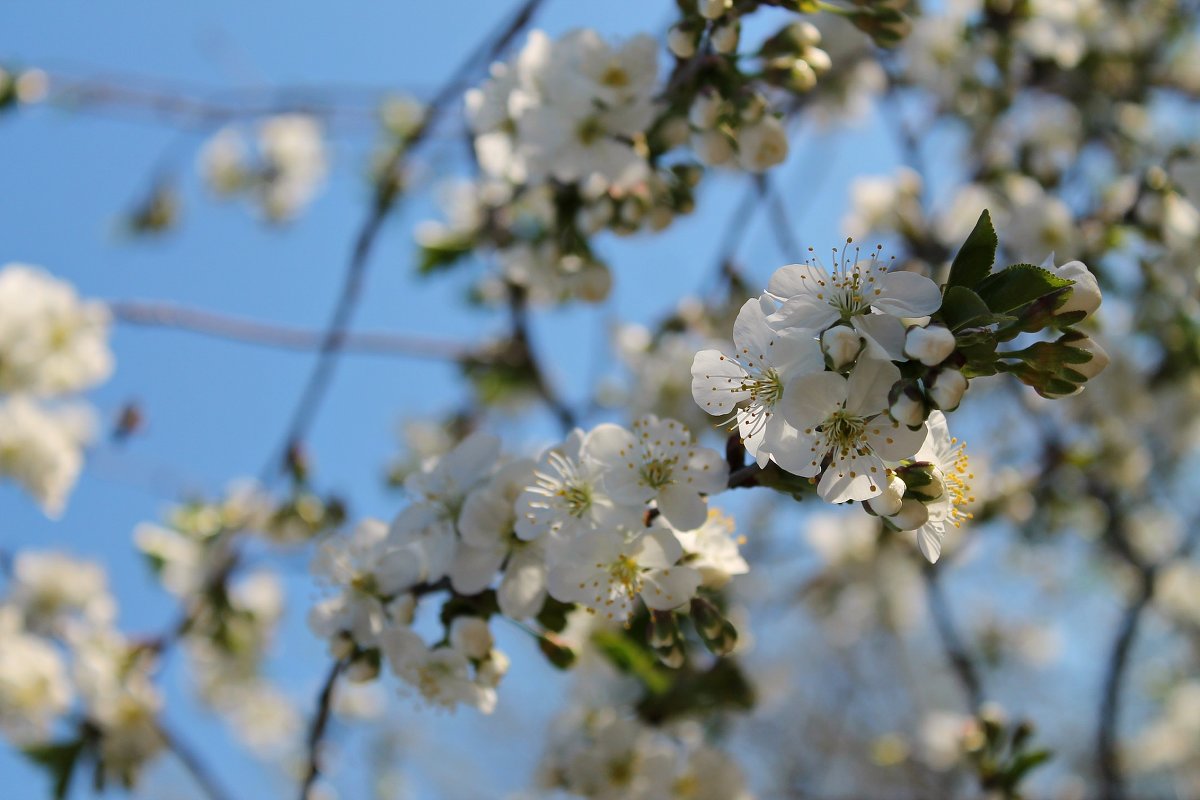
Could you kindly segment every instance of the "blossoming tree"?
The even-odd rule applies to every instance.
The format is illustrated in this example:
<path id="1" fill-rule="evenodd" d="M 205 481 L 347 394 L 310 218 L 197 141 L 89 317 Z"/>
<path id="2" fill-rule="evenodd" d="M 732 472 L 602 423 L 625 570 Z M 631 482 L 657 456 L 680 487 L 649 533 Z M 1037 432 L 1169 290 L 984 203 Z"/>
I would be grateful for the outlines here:
<path id="1" fill-rule="evenodd" d="M 328 326 L 305 331 L 167 304 L 86 299 L 49 264 L 0 267 L 0 479 L 20 490 L 2 496 L 60 518 L 106 434 L 135 448 L 147 407 L 96 410 L 84 394 L 109 380 L 122 352 L 109 341 L 113 326 L 162 326 L 316 353 L 281 445 L 258 478 L 231 473 L 226 492 L 178 497 L 163 518 L 138 525 L 129 542 L 174 610 L 162 630 L 126 628 L 105 565 L 71 555 L 73 531 L 58 527 L 42 546 L 4 552 L 0 605 L 0 731 L 58 798 L 92 787 L 154 794 L 153 769 L 172 758 L 189 771 L 196 796 L 239 798 L 238 784 L 168 712 L 190 693 L 280 773 L 283 797 L 357 796 L 333 756 L 356 726 L 370 731 L 384 770 L 401 762 L 386 746 L 399 708 L 456 711 L 457 737 L 506 708 L 506 689 L 524 674 L 573 687 L 541 745 L 529 729 L 513 733 L 543 754 L 521 797 L 641 798 L 1129 796 L 1169 785 L 1200 792 L 1194 644 L 1200 608 L 1194 560 L 1200 314 L 1194 253 L 1200 238 L 1200 158 L 1186 132 L 1200 91 L 1197 9 L 1171 0 L 966 2 L 928 8 L 887 0 L 677 0 L 663 29 L 603 35 L 580 4 L 573 29 L 538 30 L 548 0 L 524 0 L 502 17 L 436 93 L 379 98 L 368 198 Z M 203 142 L 183 150 L 210 191 L 186 201 L 237 200 L 266 226 L 302 225 L 332 176 L 355 169 L 334 158 L 333 127 L 354 106 L 343 90 L 260 106 L 58 74 L 31 63 L 0 68 L 4 126 L 47 108 L 145 111 L 209 120 Z M 309 441 L 338 362 L 356 349 L 451 361 L 464 392 L 408 425 L 386 513 L 371 513 Z M 443 208 L 411 231 L 411 271 L 428 290 L 455 277 L 470 286 L 459 313 L 497 319 L 500 333 L 455 343 L 414 331 L 358 332 L 352 321 L 382 228 L 407 202 L 430 194 Z M 692 217 L 722 231 L 706 296 L 670 296 L 652 319 L 622 320 L 611 298 L 642 271 L 676 269 L 638 255 Z M 830 160 L 829 143 L 864 124 L 899 157 L 890 174 L 854 177 L 841 231 L 814 231 L 788 203 L 838 194 L 786 170 L 798 159 Z M 621 367 L 568 394 L 535 331 L 542 315 L 581 320 L 591 305 L 610 309 L 605 349 Z M 183 191 L 161 173 L 122 221 L 129 248 L 188 227 Z M 311 691 L 298 697 L 271 678 L 298 634 L 322 643 Z M 777 254 L 768 265 L 744 264 L 738 249 L 760 211 Z M 172 653 L 184 653 L 186 684 L 162 679 Z M 432 157 L 449 128 L 467 152 Z M 740 182 L 746 188 L 737 209 L 712 205 Z M 1154 641 L 1156 660 L 1135 659 L 1141 631 Z M 1033 685 L 1046 673 L 1069 687 L 1056 695 Z M 464 797 L 502 796 L 484 781 Z"/>

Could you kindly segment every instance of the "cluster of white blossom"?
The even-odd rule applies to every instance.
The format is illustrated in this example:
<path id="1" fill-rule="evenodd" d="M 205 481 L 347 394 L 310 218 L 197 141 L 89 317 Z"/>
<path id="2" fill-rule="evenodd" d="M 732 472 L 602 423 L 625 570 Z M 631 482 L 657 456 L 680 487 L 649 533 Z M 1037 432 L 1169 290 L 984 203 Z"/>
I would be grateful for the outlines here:
<path id="1" fill-rule="evenodd" d="M 321 125 L 318 119 L 304 114 L 290 113 L 265 118 L 257 124 L 252 148 L 245 130 L 239 126 L 229 126 L 221 129 L 208 141 L 201 153 L 199 166 L 201 175 L 212 191 L 221 196 L 247 195 L 266 219 L 273 222 L 284 222 L 294 217 L 313 200 L 325 181 L 328 169 L 328 158 Z"/>
<path id="2" fill-rule="evenodd" d="M 544 756 L 539 769 L 543 789 L 565 791 L 572 797 L 595 799 L 665 800 L 671 798 L 694 800 L 751 800 L 753 796 L 740 766 L 727 754 L 705 743 L 702 731 L 687 723 L 655 728 L 635 718 L 623 716 L 610 707 L 576 711 L 559 721 L 552 732 L 553 743 Z"/>
<path id="3" fill-rule="evenodd" d="M 462 702 L 490 712 L 495 702 L 495 686 L 507 668 L 508 658 L 492 647 L 485 615 L 454 616 L 442 640 L 430 647 L 412 627 L 418 600 L 428 594 L 449 590 L 461 597 L 476 597 L 495 584 L 496 609 L 518 622 L 538 615 L 549 596 L 563 603 L 577 604 L 610 620 L 625 622 L 640 599 L 648 609 L 667 610 L 687 605 L 701 586 L 718 587 L 749 568 L 739 554 L 731 519 L 707 508 L 707 496 L 725 489 L 728 470 L 719 453 L 696 445 L 687 429 L 676 421 L 646 415 L 627 429 L 612 423 L 574 432 L 537 459 L 503 459 L 498 438 L 485 433 L 473 433 L 446 454 L 431 458 L 404 482 L 412 501 L 389 525 L 379 520 L 362 520 L 351 533 L 330 538 L 321 547 L 312 569 L 336 591 L 311 610 L 310 627 L 330 643 L 331 654 L 350 663 L 349 675 L 360 680 L 373 679 L 385 655 L 395 674 L 433 703 L 452 707 Z"/>
<path id="4" fill-rule="evenodd" d="M 71 286 L 36 267 L 10 263 L 0 270 L 0 476 L 15 481 L 33 496 L 49 516 L 58 517 L 83 465 L 83 448 L 92 437 L 93 419 L 91 408 L 81 401 L 62 399 L 103 382 L 113 370 L 113 359 L 108 344 L 110 314 L 102 303 L 81 300 Z"/>
<path id="5" fill-rule="evenodd" d="M 531 34 L 525 46 L 512 61 L 493 65 L 490 78 L 481 87 L 466 93 L 467 119 L 474 134 L 476 153 L 484 173 L 520 184 L 547 181 L 575 182 L 597 177 L 609 185 L 627 187 L 645 178 L 650 169 L 643 154 L 645 134 L 658 114 L 655 99 L 658 76 L 658 44 L 651 36 L 637 36 L 616 47 L 606 42 L 593 29 L 576 30 L 554 41 L 538 30 Z"/>
<path id="6" fill-rule="evenodd" d="M 946 524 L 958 524 L 970 499 L 970 475 L 963 447 L 950 437 L 942 412 L 957 409 L 969 382 L 953 358 L 959 345 L 953 332 L 929 319 L 942 304 L 942 292 L 932 280 L 912 272 L 894 271 L 874 252 L 865 260 L 848 246 L 835 252 L 832 272 L 815 259 L 781 268 L 771 277 L 766 293 L 744 303 L 733 328 L 734 350 L 701 350 L 694 358 L 692 391 L 697 404 L 709 414 L 726 418 L 761 469 L 772 462 L 791 474 L 810 479 L 827 503 L 859 502 L 900 530 L 916 530 L 920 550 L 930 562 L 938 560 Z M 1098 284 L 1080 261 L 1057 267 L 1051 258 L 1044 268 L 1075 283 L 1059 313 L 1093 312 L 1100 302 Z M 1107 365 L 1107 356 L 1088 338 L 1079 346 L 1093 354 L 1091 362 L 1077 366 L 1086 379 Z M 922 388 L 911 378 L 918 371 Z M 906 365 L 906 381 L 898 365 Z"/>
<path id="7" fill-rule="evenodd" d="M 157 718 L 163 700 L 152 681 L 154 650 L 129 640 L 115 628 L 115 601 L 109 592 L 103 570 L 96 565 L 53 552 L 23 551 L 15 557 L 6 593 L 0 600 L 0 634 L 6 645 L 0 649 L 0 731 L 19 746 L 28 748 L 67 743 L 88 749 L 108 776 L 130 786 L 141 767 L 164 747 Z"/>

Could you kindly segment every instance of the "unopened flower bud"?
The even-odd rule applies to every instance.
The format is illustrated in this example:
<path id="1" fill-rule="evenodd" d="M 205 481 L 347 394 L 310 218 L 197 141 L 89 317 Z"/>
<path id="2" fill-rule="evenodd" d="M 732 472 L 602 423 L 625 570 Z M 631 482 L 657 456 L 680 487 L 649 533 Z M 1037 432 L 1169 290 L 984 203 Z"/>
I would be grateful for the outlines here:
<path id="1" fill-rule="evenodd" d="M 724 102 L 720 95 L 703 93 L 695 98 L 689 110 L 689 121 L 693 126 L 702 130 L 708 130 L 715 126 L 721 113 Z"/>
<path id="2" fill-rule="evenodd" d="M 373 680 L 379 675 L 381 660 L 380 652 L 376 649 L 360 652 L 347 666 L 345 673 L 348 680 L 355 683 L 363 683 Z"/>
<path id="3" fill-rule="evenodd" d="M 806 49 L 802 57 L 803 62 L 807 63 L 815 73 L 820 73 L 828 72 L 832 67 L 832 60 L 829 54 L 825 50 L 815 47 L 811 47 Z"/>
<path id="4" fill-rule="evenodd" d="M 492 650 L 485 660 L 480 663 L 476 672 L 476 683 L 486 688 L 495 688 L 507 673 L 511 662 L 508 656 L 499 650 Z"/>
<path id="5" fill-rule="evenodd" d="M 898 513 L 888 517 L 888 521 L 892 523 L 897 528 L 904 531 L 917 529 L 924 525 L 929 519 L 929 511 L 925 504 L 914 498 L 906 498 L 903 503 Z"/>
<path id="6" fill-rule="evenodd" d="M 928 388 L 928 395 L 932 403 L 938 408 L 944 411 L 952 411 L 957 408 L 968 386 L 968 379 L 957 369 L 943 369 L 937 373 Z"/>
<path id="7" fill-rule="evenodd" d="M 800 92 L 806 92 L 812 90 L 817 84 L 817 73 L 808 62 L 798 58 L 792 65 L 788 75 L 789 86 L 794 90 Z"/>
<path id="8" fill-rule="evenodd" d="M 1057 276 L 1074 282 L 1066 301 L 1058 310 L 1058 315 L 1082 311 L 1089 317 L 1100 307 L 1102 300 L 1101 292 L 1096 278 L 1082 261 L 1072 261 L 1060 266 L 1055 266 L 1052 253 L 1041 266 Z"/>
<path id="9" fill-rule="evenodd" d="M 919 463 L 899 468 L 897 472 L 905 482 L 909 497 L 925 501 L 932 501 L 941 498 L 945 493 L 945 477 L 939 467 L 930 463 Z"/>
<path id="10" fill-rule="evenodd" d="M 705 164 L 711 166 L 723 165 L 729 162 L 734 156 L 733 146 L 728 136 L 717 130 L 709 130 L 692 136 L 692 147 L 699 159 Z"/>
<path id="11" fill-rule="evenodd" d="M 713 20 L 718 19 L 724 15 L 732 6 L 732 0 L 699 0 L 698 4 L 698 10 L 701 16 L 707 19 Z"/>
<path id="12" fill-rule="evenodd" d="M 867 500 L 866 504 L 871 511 L 879 516 L 890 517 L 899 513 L 903 505 L 906 488 L 905 482 L 895 474 L 889 477 L 888 483 L 881 494 Z"/>
<path id="13" fill-rule="evenodd" d="M 658 139 L 669 149 L 681 146 L 686 143 L 690 135 L 690 128 L 687 119 L 682 116 L 676 116 L 665 120 L 658 130 Z"/>
<path id="14" fill-rule="evenodd" d="M 740 35 L 740 23 L 734 22 L 721 25 L 711 33 L 710 38 L 713 47 L 716 52 L 727 55 L 735 53 L 738 46 Z"/>
<path id="15" fill-rule="evenodd" d="M 1069 346 L 1091 354 L 1091 359 L 1083 363 L 1070 363 L 1066 365 L 1070 370 L 1077 373 L 1083 377 L 1085 381 L 1093 378 L 1106 368 L 1110 362 L 1108 354 L 1091 338 L 1081 334 L 1075 333 L 1080 338 L 1074 338 L 1069 341 Z M 1045 396 L 1055 398 L 1070 396 L 1081 393 L 1083 389 L 1083 385 L 1078 385 L 1071 391 L 1044 391 Z"/>
<path id="16" fill-rule="evenodd" d="M 1080 341 L 1073 343 L 1072 347 L 1091 353 L 1092 359 L 1084 363 L 1070 365 L 1071 369 L 1081 374 L 1089 380 L 1095 377 L 1109 365 L 1110 359 L 1105 350 L 1094 340 L 1089 337 L 1085 337 Z"/>
<path id="17" fill-rule="evenodd" d="M 956 344 L 955 337 L 946 327 L 939 325 L 930 325 L 926 327 L 914 327 L 907 332 L 905 340 L 904 353 L 910 358 L 918 361 L 926 366 L 932 367 L 940 364 L 955 351 Z"/>
<path id="18" fill-rule="evenodd" d="M 826 330 L 821 337 L 821 347 L 832 369 L 838 371 L 854 362 L 864 345 L 864 341 L 857 331 L 848 326 L 839 325 Z"/>
<path id="19" fill-rule="evenodd" d="M 925 421 L 927 414 L 925 399 L 919 389 L 914 384 L 909 384 L 902 389 L 891 402 L 889 408 L 889 415 L 898 423 L 914 430 Z"/>
<path id="20" fill-rule="evenodd" d="M 695 53 L 697 41 L 696 33 L 677 26 L 670 28 L 667 38 L 667 45 L 672 54 L 681 59 L 691 58 Z"/>
<path id="21" fill-rule="evenodd" d="M 787 157 L 789 148 L 787 134 L 783 124 L 777 117 L 767 115 L 754 124 L 743 127 L 738 133 L 739 165 L 748 172 L 762 172 L 783 162 Z"/>
<path id="22" fill-rule="evenodd" d="M 453 619 L 450 627 L 449 638 L 451 645 L 469 658 L 478 661 L 485 659 L 492 650 L 494 642 L 486 620 L 479 617 L 469 616 L 460 616 Z"/>

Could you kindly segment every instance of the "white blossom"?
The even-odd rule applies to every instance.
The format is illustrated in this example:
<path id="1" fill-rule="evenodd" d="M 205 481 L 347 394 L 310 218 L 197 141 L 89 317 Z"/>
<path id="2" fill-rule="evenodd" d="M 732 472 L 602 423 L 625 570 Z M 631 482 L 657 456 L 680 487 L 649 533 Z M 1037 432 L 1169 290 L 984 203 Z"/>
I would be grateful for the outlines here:
<path id="1" fill-rule="evenodd" d="M 743 539 L 735 535 L 735 523 L 733 518 L 716 509 L 710 509 L 706 521 L 697 529 L 689 531 L 672 530 L 684 550 L 683 563 L 700 573 L 702 586 L 718 589 L 726 585 L 733 576 L 749 573 L 749 565 L 742 556 L 739 549 Z"/>
<path id="2" fill-rule="evenodd" d="M 923 426 L 914 431 L 895 422 L 887 414 L 889 390 L 900 377 L 899 370 L 889 362 L 860 359 L 848 378 L 831 371 L 799 376 L 789 384 L 783 404 L 783 414 L 798 432 L 794 446 L 807 461 L 795 473 L 809 478 L 821 474 L 818 492 L 828 502 L 863 501 L 880 494 L 886 485 L 887 469 L 884 460 L 898 460 L 913 455 L 925 440 L 926 430 Z M 824 459 L 832 459 L 822 473 Z"/>
<path id="3" fill-rule="evenodd" d="M 576 602 L 610 620 L 625 621 L 640 597 L 649 609 L 663 610 L 675 608 L 690 601 L 700 583 L 700 574 L 695 569 L 678 563 L 683 555 L 682 547 L 671 531 L 659 527 L 626 529 L 619 526 L 597 530 L 560 543 L 550 551 L 549 594 L 563 602 Z"/>
<path id="4" fill-rule="evenodd" d="M 576 428 L 562 444 L 546 451 L 540 459 L 534 472 L 534 482 L 523 491 L 516 503 L 516 534 L 523 540 L 530 541 L 549 535 L 564 538 L 574 538 L 597 528 L 613 525 L 628 516 L 629 512 L 620 508 L 609 495 L 604 485 L 602 465 L 586 455 L 586 434 Z"/>
<path id="5" fill-rule="evenodd" d="M 718 350 L 702 350 L 696 354 L 692 367 L 692 393 L 697 404 L 709 414 L 719 416 L 732 415 L 749 454 L 763 467 L 772 459 L 787 471 L 797 472 L 807 463 L 807 454 L 797 450 L 795 444 L 798 433 L 779 412 L 789 385 L 798 376 L 823 371 L 824 361 L 819 345 L 810 333 L 793 330 L 775 330 L 766 323 L 774 305 L 765 297 L 747 301 L 740 310 L 733 330 L 734 352 L 728 355 Z"/>
<path id="6" fill-rule="evenodd" d="M 696 445 L 686 427 L 674 420 L 648 415 L 634 421 L 631 430 L 612 424 L 599 425 L 587 437 L 587 454 L 605 468 L 604 484 L 611 497 L 618 503 L 635 506 L 654 500 L 660 513 L 678 530 L 692 530 L 703 524 L 707 514 L 705 497 L 723 490 L 729 473 L 725 461 L 716 451 Z"/>
<path id="7" fill-rule="evenodd" d="M 31 494 L 50 518 L 58 518 L 83 466 L 83 446 L 91 439 L 93 423 L 90 409 L 80 405 L 46 407 L 23 395 L 14 395 L 6 399 L 0 399 L 0 477 L 15 481 Z"/>
<path id="8" fill-rule="evenodd" d="M 68 710 L 72 698 L 71 686 L 61 657 L 50 641 L 29 633 L 24 629 L 21 610 L 9 605 L 0 605 L 0 639 L 4 643 L 0 650 L 0 731 L 19 744 L 30 744 L 46 740 L 56 719 Z"/>
<path id="9" fill-rule="evenodd" d="M 113 368 L 113 357 L 108 345 L 110 314 L 105 304 L 80 299 L 72 286 L 37 267 L 13 263 L 0 268 L 0 393 L 24 392 L 43 396 L 83 391 L 107 379 Z"/>
<path id="10" fill-rule="evenodd" d="M 927 316 L 936 311 L 941 305 L 941 292 L 933 281 L 915 273 L 903 271 L 890 272 L 887 264 L 874 253 L 869 259 L 849 261 L 845 250 L 835 261 L 834 268 L 831 273 L 816 259 L 780 268 L 772 276 L 768 285 L 768 293 L 782 302 L 782 306 L 768 317 L 768 322 L 777 329 L 796 328 L 819 333 L 840 321 L 851 324 L 866 340 L 866 354 L 877 359 L 903 360 L 904 329 L 899 319 Z"/>

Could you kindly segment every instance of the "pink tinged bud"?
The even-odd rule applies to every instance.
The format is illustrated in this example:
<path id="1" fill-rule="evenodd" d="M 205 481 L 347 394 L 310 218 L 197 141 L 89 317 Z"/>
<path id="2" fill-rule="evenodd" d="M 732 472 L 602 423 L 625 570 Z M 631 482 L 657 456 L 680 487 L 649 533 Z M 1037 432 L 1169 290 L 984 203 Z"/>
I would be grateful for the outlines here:
<path id="1" fill-rule="evenodd" d="M 957 408 L 968 386 L 968 380 L 959 370 L 951 369 L 944 369 L 937 374 L 928 388 L 928 395 L 933 404 L 938 408 L 944 411 L 952 411 Z"/>
<path id="2" fill-rule="evenodd" d="M 925 405 L 918 393 L 902 392 L 891 404 L 889 410 L 890 416 L 898 423 L 912 429 L 920 425 L 924 422 L 926 415 Z"/>
<path id="3" fill-rule="evenodd" d="M 834 370 L 840 370 L 854 362 L 863 347 L 864 342 L 861 336 L 851 327 L 839 325 L 826 330 L 821 337 L 821 347 Z"/>
<path id="4" fill-rule="evenodd" d="M 870 510 L 879 516 L 891 517 L 901 512 L 904 501 L 904 494 L 907 487 L 902 479 L 894 475 L 889 478 L 888 484 L 881 494 L 867 500 L 866 503 Z"/>
<path id="5" fill-rule="evenodd" d="M 679 58 L 684 59 L 692 57 L 696 51 L 696 38 L 695 34 L 678 27 L 672 27 L 668 34 L 667 41 L 668 47 L 672 54 Z"/>
<path id="6" fill-rule="evenodd" d="M 904 353 L 910 358 L 918 361 L 924 365 L 931 367 L 939 365 L 954 352 L 956 344 L 954 335 L 944 326 L 936 325 L 931 325 L 927 327 L 914 327 L 907 332 L 905 340 Z"/>
<path id="7" fill-rule="evenodd" d="M 888 517 L 888 520 L 900 530 L 915 530 L 928 522 L 929 514 L 927 506 L 918 500 L 910 498 L 904 500 L 898 513 Z"/>

